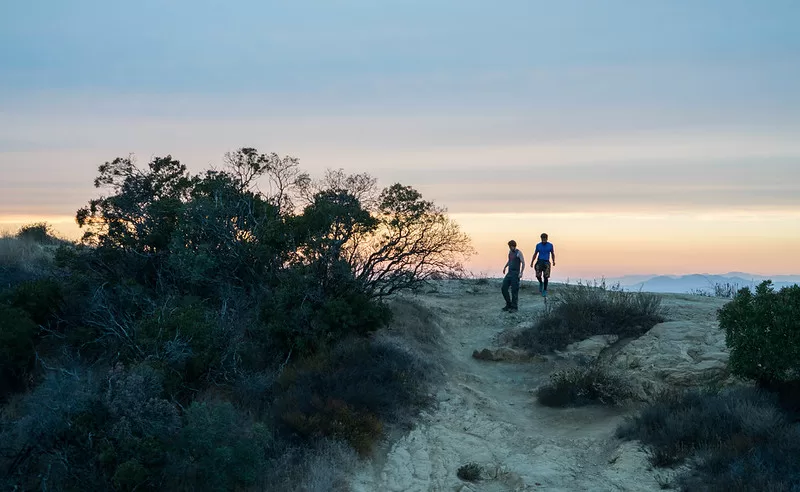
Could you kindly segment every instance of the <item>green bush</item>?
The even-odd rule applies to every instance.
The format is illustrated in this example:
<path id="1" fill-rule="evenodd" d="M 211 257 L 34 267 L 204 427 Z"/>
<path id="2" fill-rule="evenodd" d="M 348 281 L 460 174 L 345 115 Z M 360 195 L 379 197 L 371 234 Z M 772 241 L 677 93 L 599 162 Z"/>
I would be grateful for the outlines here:
<path id="1" fill-rule="evenodd" d="M 9 413 L 0 413 L 0 467 L 7 476 L 10 483 L 9 490 L 104 490 L 110 487 L 103 485 L 103 474 L 95 466 L 95 451 L 91 443 L 101 444 L 102 436 L 98 435 L 103 423 L 102 411 L 98 410 L 96 384 L 89 373 L 73 367 L 46 373 L 41 383 L 19 399 Z"/>
<path id="2" fill-rule="evenodd" d="M 313 396 L 309 405 L 293 410 L 287 411 L 281 415 L 281 420 L 294 432 L 304 439 L 312 441 L 324 438 L 346 441 L 357 452 L 363 456 L 368 456 L 377 440 L 383 435 L 383 424 L 376 416 L 364 410 L 356 409 L 351 405 L 341 400 L 328 397 L 325 401 L 317 396 Z"/>
<path id="3" fill-rule="evenodd" d="M 306 441 L 313 441 L 321 437 L 328 437 L 346 441 L 361 453 L 366 453 L 383 434 L 384 423 L 403 422 L 431 403 L 428 391 L 431 378 L 429 365 L 406 350 L 394 344 L 355 339 L 343 341 L 328 353 L 320 354 L 286 370 L 277 381 L 273 411 L 285 431 Z"/>
<path id="4" fill-rule="evenodd" d="M 113 483 L 119 490 L 126 491 L 133 491 L 139 489 L 148 479 L 148 472 L 145 468 L 138 460 L 134 458 L 127 461 L 119 465 L 116 469 L 112 479 Z"/>
<path id="5" fill-rule="evenodd" d="M 481 479 L 481 475 L 482 469 L 480 465 L 473 462 L 471 462 L 466 464 L 459 467 L 457 471 L 457 475 L 460 479 L 471 482 L 475 482 Z"/>
<path id="6" fill-rule="evenodd" d="M 382 327 L 391 319 L 391 311 L 382 301 L 371 298 L 360 289 L 351 272 L 343 269 L 333 269 L 331 277 L 324 284 L 308 268 L 293 268 L 281 273 L 270 292 L 262 300 L 260 315 L 265 331 L 257 335 L 263 345 L 284 353 L 291 351 L 301 355 L 310 355 L 333 345 L 344 338 L 365 335 Z"/>
<path id="7" fill-rule="evenodd" d="M 0 401 L 11 391 L 18 391 L 24 387 L 26 376 L 32 367 L 34 356 L 34 341 L 37 331 L 37 326 L 24 311 L 0 304 Z"/>
<path id="8" fill-rule="evenodd" d="M 652 465 L 659 467 L 671 467 L 686 462 L 693 466 L 677 478 L 677 482 L 686 490 L 742 491 L 757 490 L 791 491 L 800 488 L 800 469 L 797 465 L 797 457 L 800 452 L 800 426 L 791 423 L 785 414 L 778 409 L 775 396 L 753 388 L 735 388 L 719 392 L 711 391 L 668 392 L 661 395 L 650 405 L 617 429 L 617 436 L 623 439 L 637 439 L 647 447 Z"/>
<path id="9" fill-rule="evenodd" d="M 228 402 L 206 403 L 193 402 L 186 410 L 184 417 L 184 426 L 176 443 L 176 448 L 166 475 L 167 485 L 166 490 L 211 490 L 218 491 L 239 490 L 253 486 L 269 476 L 270 468 L 267 458 L 274 453 L 272 435 L 264 425 L 249 421 Z"/>
<path id="10" fill-rule="evenodd" d="M 158 353 L 163 361 L 174 371 L 178 372 L 183 384 L 193 384 L 206 376 L 212 364 L 219 359 L 225 349 L 226 342 L 218 329 L 219 320 L 216 312 L 202 305 L 197 300 L 187 297 L 176 303 L 166 303 L 151 315 L 142 319 L 138 327 L 139 336 L 148 353 Z"/>
<path id="11" fill-rule="evenodd" d="M 730 350 L 729 366 L 733 374 L 765 383 L 800 379 L 800 286 L 785 287 L 776 293 L 769 280 L 758 285 L 754 293 L 747 289 L 741 289 L 732 300 L 718 311 L 719 325 L 726 333 L 726 343 Z"/>
<path id="12" fill-rule="evenodd" d="M 551 407 L 558 407 L 579 406 L 591 404 L 618 405 L 632 398 L 633 392 L 629 385 L 622 376 L 598 365 L 593 365 L 589 367 L 575 368 L 554 373 L 550 378 L 550 382 L 538 388 L 536 394 L 540 404 Z"/>
<path id="13" fill-rule="evenodd" d="M 563 349 L 571 343 L 589 338 L 594 335 L 615 334 L 622 338 L 639 336 L 645 333 L 657 323 L 664 321 L 664 315 L 661 305 L 661 298 L 655 294 L 639 292 L 627 292 L 616 286 L 608 288 L 604 284 L 596 285 L 579 284 L 572 286 L 566 286 L 549 302 L 554 303 L 553 308 L 544 312 L 533 327 L 523 331 L 514 339 L 514 344 L 533 353 L 540 354 Z"/>
<path id="14" fill-rule="evenodd" d="M 45 324 L 55 314 L 60 310 L 61 305 L 63 298 L 62 288 L 57 280 L 50 278 L 45 278 L 37 280 L 21 283 L 3 297 L 6 302 L 13 307 L 17 308 L 26 312 L 33 321 L 38 324 Z"/>
<path id="15" fill-rule="evenodd" d="M 53 242 L 56 240 L 53 234 L 52 226 L 45 222 L 40 222 L 23 225 L 17 232 L 16 237 L 23 240 L 27 240 L 43 244 L 48 244 Z"/>

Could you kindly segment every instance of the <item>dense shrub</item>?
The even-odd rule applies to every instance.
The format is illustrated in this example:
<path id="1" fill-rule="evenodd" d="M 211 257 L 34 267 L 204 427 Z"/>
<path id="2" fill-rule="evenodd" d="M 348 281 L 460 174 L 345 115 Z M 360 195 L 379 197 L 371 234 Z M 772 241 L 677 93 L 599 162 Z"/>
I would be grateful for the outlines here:
<path id="1" fill-rule="evenodd" d="M 532 328 L 526 329 L 515 338 L 515 344 L 533 353 L 545 353 L 555 350 L 561 350 L 571 343 L 585 339 L 595 335 L 616 334 L 621 338 L 641 336 L 656 324 L 664 320 L 660 297 L 655 294 L 639 292 L 627 292 L 618 287 L 607 288 L 605 284 L 595 285 L 578 284 L 571 286 L 565 286 L 551 302 L 555 305 L 545 312 Z"/>
<path id="2" fill-rule="evenodd" d="M 281 273 L 272 288 L 261 301 L 260 318 L 265 327 L 261 342 L 285 353 L 290 351 L 303 355 L 312 354 L 349 336 L 363 336 L 387 324 L 391 317 L 391 312 L 383 302 L 372 298 L 360 288 L 350 272 L 340 263 L 338 268 L 330 268 L 324 285 L 309 268 L 299 267 Z"/>
<path id="3" fill-rule="evenodd" d="M 46 278 L 22 283 L 3 296 L 3 300 L 12 307 L 22 310 L 37 324 L 44 324 L 60 310 L 60 306 L 63 299 L 62 286 L 58 281 L 52 278 Z"/>
<path id="4" fill-rule="evenodd" d="M 34 355 L 34 341 L 37 331 L 37 326 L 24 311 L 0 304 L 0 401 L 4 400 L 8 393 L 12 391 L 18 391 L 24 387 L 26 377 L 32 366 Z"/>
<path id="5" fill-rule="evenodd" d="M 185 297 L 171 303 L 165 303 L 150 315 L 142 319 L 137 327 L 137 335 L 146 353 L 159 354 L 159 358 L 173 371 L 177 371 L 180 378 L 180 384 L 194 384 L 206 376 L 212 365 L 218 362 L 225 350 L 227 343 L 221 328 L 221 321 L 216 313 L 201 304 L 197 299 Z"/>
<path id="6" fill-rule="evenodd" d="M 629 385 L 622 375 L 613 372 L 609 369 L 599 365 L 592 365 L 588 367 L 580 367 L 556 372 L 550 376 L 550 382 L 538 388 L 536 393 L 539 404 L 551 407 L 581 406 L 591 404 L 617 405 L 629 400 L 633 396 L 633 392 Z"/>
<path id="7" fill-rule="evenodd" d="M 749 289 L 741 289 L 731 302 L 722 307 L 718 313 L 719 322 L 726 335 L 726 343 L 730 350 L 729 367 L 734 374 L 768 384 L 774 382 L 800 379 L 800 286 L 785 287 L 776 293 L 767 280 L 758 286 L 753 294 Z"/>
<path id="8" fill-rule="evenodd" d="M 315 453 L 322 437 L 331 447 L 367 453 L 388 425 L 404 423 L 429 401 L 430 366 L 396 344 L 369 338 L 392 318 L 385 296 L 432 278 L 460 273 L 460 262 L 469 252 L 469 240 L 443 211 L 412 188 L 397 184 L 380 191 L 371 177 L 332 172 L 316 183 L 300 170 L 296 159 L 244 148 L 227 156 L 226 168 L 193 175 L 173 157 L 157 157 L 140 167 L 130 158 L 119 158 L 101 165 L 94 185 L 104 191 L 75 214 L 85 233 L 80 245 L 53 239 L 47 224 L 34 224 L 13 237 L 0 237 L 0 393 L 32 388 L 29 393 L 13 396 L 0 411 L 0 467 L 10 477 L 0 488 L 66 490 L 253 490 L 301 488 L 328 490 L 342 485 L 342 472 L 321 476 L 333 464 L 310 473 L 300 460 L 342 453 Z M 414 339 L 423 345 L 425 324 Z M 48 399 L 58 399 L 47 415 Z"/>
<path id="9" fill-rule="evenodd" d="M 663 394 L 649 406 L 618 428 L 617 435 L 624 439 L 637 439 L 647 446 L 653 466 L 673 466 L 691 459 L 692 469 L 677 480 L 687 490 L 796 490 L 800 485 L 800 470 L 797 466 L 797 457 L 800 450 L 800 427 L 791 424 L 777 406 L 775 396 L 749 387 L 718 392 L 708 391 L 672 392 Z"/>
<path id="10" fill-rule="evenodd" d="M 16 237 L 22 240 L 43 244 L 49 244 L 54 242 L 57 240 L 54 236 L 52 226 L 45 222 L 39 222 L 23 225 L 17 232 Z"/>
<path id="11" fill-rule="evenodd" d="M 50 372 L 37 387 L 22 397 L 12 408 L 8 408 L 0 421 L 0 468 L 4 471 L 9 489 L 36 490 L 99 490 L 106 488 L 102 484 L 102 473 L 97 469 L 94 454 L 86 448 L 92 444 L 87 438 L 97 428 L 96 423 L 102 419 L 102 412 L 97 409 L 97 381 L 87 372 L 77 369 L 65 370 L 61 372 Z"/>
<path id="12" fill-rule="evenodd" d="M 167 490 L 209 490 L 220 491 L 235 490 L 255 485 L 269 475 L 271 468 L 268 463 L 268 457 L 274 453 L 272 435 L 265 425 L 248 420 L 228 402 L 195 402 L 186 410 L 184 421 L 166 477 Z"/>
<path id="13" fill-rule="evenodd" d="M 388 342 L 381 343 L 355 339 L 342 342 L 331 351 L 308 360 L 302 365 L 287 370 L 278 381 L 277 396 L 274 411 L 289 433 L 294 433 L 303 438 L 333 437 L 347 441 L 362 453 L 367 452 L 382 435 L 382 423 L 402 422 L 429 404 L 428 385 L 430 378 L 429 366 L 405 349 Z"/>

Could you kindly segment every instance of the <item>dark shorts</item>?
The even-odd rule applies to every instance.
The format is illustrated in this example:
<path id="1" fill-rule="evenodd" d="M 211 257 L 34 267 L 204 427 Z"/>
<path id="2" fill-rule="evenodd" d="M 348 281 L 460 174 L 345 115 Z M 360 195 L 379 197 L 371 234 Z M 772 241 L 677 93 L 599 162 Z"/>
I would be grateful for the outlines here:
<path id="1" fill-rule="evenodd" d="M 545 278 L 549 278 L 551 271 L 551 263 L 547 260 L 539 260 L 535 263 L 534 268 L 537 276 L 543 274 Z"/>

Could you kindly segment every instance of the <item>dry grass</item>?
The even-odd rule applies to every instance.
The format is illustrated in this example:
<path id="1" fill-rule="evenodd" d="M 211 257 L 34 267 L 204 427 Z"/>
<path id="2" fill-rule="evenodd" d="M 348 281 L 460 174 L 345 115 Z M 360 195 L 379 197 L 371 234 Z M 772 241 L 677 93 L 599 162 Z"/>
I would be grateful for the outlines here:
<path id="1" fill-rule="evenodd" d="M 47 270 L 53 259 L 53 253 L 51 249 L 33 241 L 19 239 L 6 233 L 0 236 L 0 289 L 26 280 L 30 280 L 41 277 Z"/>

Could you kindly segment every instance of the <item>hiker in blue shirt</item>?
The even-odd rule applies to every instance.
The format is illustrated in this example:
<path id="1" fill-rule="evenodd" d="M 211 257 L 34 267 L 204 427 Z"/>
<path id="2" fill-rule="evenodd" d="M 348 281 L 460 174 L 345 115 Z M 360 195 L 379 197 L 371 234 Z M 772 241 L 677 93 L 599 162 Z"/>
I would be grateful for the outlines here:
<path id="1" fill-rule="evenodd" d="M 548 235 L 545 233 L 541 233 L 541 242 L 536 245 L 535 253 L 530 266 L 534 268 L 537 279 L 539 282 L 539 289 L 543 297 L 546 297 L 547 293 L 548 282 L 551 271 L 550 259 L 552 255 L 552 266 L 555 266 L 555 254 L 553 244 L 548 242 Z"/>
<path id="2" fill-rule="evenodd" d="M 508 242 L 509 249 L 508 260 L 503 269 L 505 275 L 501 290 L 507 305 L 501 310 L 515 313 L 518 309 L 518 295 L 521 278 L 525 267 L 525 262 L 524 257 L 521 251 L 517 249 L 517 244 L 513 239 Z M 511 296 L 509 296 L 509 286 L 511 289 Z"/>

